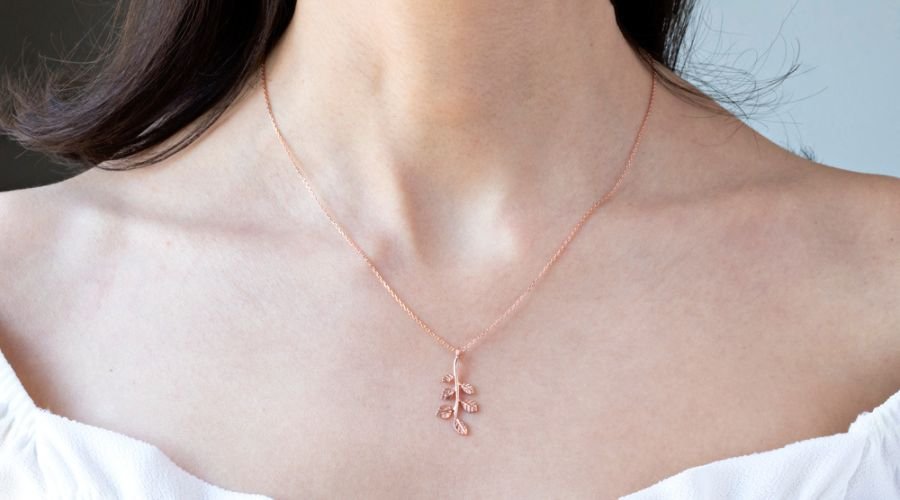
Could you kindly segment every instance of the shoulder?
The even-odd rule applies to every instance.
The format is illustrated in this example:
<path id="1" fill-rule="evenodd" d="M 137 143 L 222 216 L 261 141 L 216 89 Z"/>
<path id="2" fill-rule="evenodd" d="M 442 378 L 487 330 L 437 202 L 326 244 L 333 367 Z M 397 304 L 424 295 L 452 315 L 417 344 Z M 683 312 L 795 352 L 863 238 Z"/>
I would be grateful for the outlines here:
<path id="1" fill-rule="evenodd" d="M 900 390 L 900 178 L 859 172 L 779 153 L 760 159 L 747 155 L 751 160 L 706 162 L 703 173 L 712 169 L 714 181 L 697 184 L 675 198 L 676 211 L 687 205 L 688 209 L 675 220 L 694 226 L 712 238 L 707 242 L 718 247 L 715 255 L 727 264 L 735 282 L 754 283 L 761 297 L 746 297 L 772 304 L 771 313 L 780 315 L 781 321 L 798 326 L 790 332 L 794 358 L 816 357 L 815 368 L 835 383 L 830 391 L 847 403 L 847 414 L 873 407 Z"/>
<path id="2" fill-rule="evenodd" d="M 29 264 L 39 262 L 43 251 L 47 249 L 49 240 L 60 231 L 60 225 L 64 218 L 65 211 L 62 200 L 68 189 L 61 187 L 64 182 L 12 191 L 0 192 L 0 232 L 4 237 L 4 244 L 0 249 L 0 263 L 2 275 L 11 280 L 3 284 L 5 288 L 24 285 L 22 272 L 27 270 Z"/>
<path id="3" fill-rule="evenodd" d="M 0 192 L 0 230 L 8 243 L 0 249 L 0 261 L 3 265 L 20 264 L 30 256 L 37 257 L 42 256 L 44 252 L 52 251 L 55 242 L 78 233 L 78 229 L 86 229 L 87 218 L 98 215 L 99 191 L 92 189 L 91 182 L 85 182 L 90 171 L 56 183 L 12 191 Z"/>
<path id="4" fill-rule="evenodd" d="M 805 160 L 796 173 L 796 179 L 781 193 L 779 230 L 793 235 L 792 261 L 807 266 L 818 278 L 794 286 L 810 285 L 801 291 L 820 302 L 824 317 L 831 318 L 838 335 L 826 338 L 834 342 L 835 360 L 822 360 L 834 369 L 847 368 L 848 380 L 867 381 L 857 387 L 861 406 L 868 409 L 888 396 L 900 392 L 900 179 L 891 176 L 854 172 Z M 832 324 L 822 321 L 822 331 L 832 329 Z"/>
<path id="5" fill-rule="evenodd" d="M 785 180 L 779 185 L 771 186 L 755 199 L 761 206 L 758 210 L 760 223 L 770 223 L 777 232 L 771 234 L 792 245 L 789 249 L 808 259 L 808 265 L 820 266 L 823 273 L 831 273 L 835 284 L 841 285 L 834 293 L 873 293 L 872 300 L 878 300 L 879 309 L 870 312 L 892 323 L 900 341 L 900 178 L 884 175 L 856 172 L 816 162 L 802 160 L 786 170 Z"/>
<path id="6" fill-rule="evenodd" d="M 80 278 L 75 271 L 83 268 L 84 260 L 92 251 L 103 232 L 102 211 L 97 209 L 97 195 L 82 178 L 84 174 L 52 184 L 0 193 L 0 232 L 3 236 L 3 243 L 0 247 L 0 278 L 0 336 L 12 331 L 22 330 L 22 322 L 29 323 L 36 318 L 52 319 L 56 301 L 73 298 L 70 294 L 56 293 L 68 288 Z"/>
<path id="7" fill-rule="evenodd" d="M 804 188 L 812 195 L 832 196 L 831 200 L 823 199 L 820 206 L 851 210 L 851 215 L 868 215 L 871 221 L 887 222 L 891 219 L 900 220 L 900 178 L 887 175 L 857 172 L 826 164 L 801 159 L 800 167 L 796 167 L 798 186 Z"/>
<path id="8" fill-rule="evenodd" d="M 900 178 L 883 175 L 855 172 L 815 162 L 804 162 L 795 175 L 795 180 L 786 190 L 785 208 L 794 208 L 797 214 L 796 221 L 799 229 L 805 230 L 811 238 L 819 237 L 822 244 L 827 244 L 835 257 L 863 272 L 869 271 L 872 283 L 894 288 L 895 293 L 900 291 Z"/>
<path id="9" fill-rule="evenodd" d="M 851 267 L 859 273 L 871 272 L 872 285 L 900 286 L 900 177 L 858 172 L 786 154 L 779 154 L 743 162 L 716 162 L 716 167 L 703 167 L 714 172 L 706 175 L 716 182 L 698 181 L 683 195 L 679 193 L 677 200 L 690 199 L 690 203 L 679 203 L 702 209 L 728 228 L 727 234 L 743 245 L 758 245 L 762 251 L 784 251 L 786 257 L 801 251 L 808 259 L 807 264 L 824 266 L 843 265 Z"/>
<path id="10" fill-rule="evenodd" d="M 800 225 L 817 245 L 824 271 L 833 270 L 837 276 L 846 277 L 845 281 L 835 281 L 843 286 L 833 291 L 837 294 L 855 294 L 873 307 L 866 311 L 871 320 L 881 325 L 896 356 L 895 374 L 900 389 L 900 177 L 853 172 L 819 164 L 811 164 L 816 173 L 808 175 L 793 189 L 806 214 Z"/>

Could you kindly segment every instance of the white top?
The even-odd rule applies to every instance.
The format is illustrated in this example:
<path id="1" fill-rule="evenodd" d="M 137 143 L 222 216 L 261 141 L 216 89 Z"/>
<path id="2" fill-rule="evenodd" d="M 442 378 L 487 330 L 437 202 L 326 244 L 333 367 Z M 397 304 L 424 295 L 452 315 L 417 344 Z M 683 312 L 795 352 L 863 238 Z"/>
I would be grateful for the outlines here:
<path id="1" fill-rule="evenodd" d="M 102 499 L 147 499 L 272 500 L 271 497 L 229 491 L 201 480 L 179 467 L 157 447 L 126 435 L 72 420 L 36 406 L 4 356 L 0 351 L 0 498 L 21 499 L 93 498 Z M 900 499 L 900 395 L 900 390 L 873 410 L 861 413 L 850 426 L 847 432 L 795 442 L 778 449 L 720 460 L 685 470 L 640 491 L 625 496 L 620 500 L 677 499 L 877 499 L 881 500 Z"/>

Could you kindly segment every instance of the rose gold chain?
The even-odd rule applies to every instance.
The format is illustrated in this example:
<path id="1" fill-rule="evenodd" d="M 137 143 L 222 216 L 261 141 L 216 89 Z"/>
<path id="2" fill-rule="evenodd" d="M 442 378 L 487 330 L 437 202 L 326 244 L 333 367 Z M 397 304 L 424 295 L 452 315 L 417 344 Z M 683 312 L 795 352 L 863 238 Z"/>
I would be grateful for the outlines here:
<path id="1" fill-rule="evenodd" d="M 537 276 L 501 315 L 495 321 L 476 336 L 460 347 L 455 346 L 438 334 L 426 323 L 405 303 L 388 283 L 371 260 L 349 235 L 343 227 L 325 206 L 313 189 L 297 159 L 288 145 L 275 119 L 271 104 L 266 78 L 265 61 L 260 67 L 265 101 L 269 117 L 278 139 L 288 156 L 295 170 L 321 210 L 345 240 L 362 258 L 387 291 L 406 313 L 427 333 L 446 349 L 457 354 L 471 350 L 474 346 L 490 333 L 507 317 L 515 310 L 522 301 L 534 288 L 560 256 L 585 223 L 601 205 L 605 203 L 615 194 L 634 161 L 637 152 L 653 107 L 656 87 L 656 77 L 651 72 L 651 90 L 646 110 L 624 167 L 611 188 L 587 210 Z"/>

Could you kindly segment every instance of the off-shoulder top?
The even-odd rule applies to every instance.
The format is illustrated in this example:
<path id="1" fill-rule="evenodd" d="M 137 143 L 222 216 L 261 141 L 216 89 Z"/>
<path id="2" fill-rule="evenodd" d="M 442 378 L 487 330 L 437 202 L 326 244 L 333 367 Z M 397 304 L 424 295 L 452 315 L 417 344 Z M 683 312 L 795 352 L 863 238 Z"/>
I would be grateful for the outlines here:
<path id="1" fill-rule="evenodd" d="M 183 470 L 158 448 L 136 438 L 73 420 L 36 406 L 7 360 L 0 351 L 0 499 L 155 499 L 274 500 L 264 495 L 230 491 L 207 482 Z M 777 449 L 720 460 L 687 469 L 644 489 L 625 496 L 620 500 L 679 499 L 843 499 L 900 499 L 900 395 L 900 390 L 873 410 L 859 414 L 846 432 L 799 441 Z"/>

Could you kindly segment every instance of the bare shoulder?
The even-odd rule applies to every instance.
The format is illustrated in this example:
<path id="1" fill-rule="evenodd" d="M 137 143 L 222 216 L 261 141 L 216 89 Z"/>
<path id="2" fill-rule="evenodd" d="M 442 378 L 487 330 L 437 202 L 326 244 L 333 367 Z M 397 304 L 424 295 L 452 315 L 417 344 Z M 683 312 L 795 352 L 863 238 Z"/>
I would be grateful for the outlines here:
<path id="1" fill-rule="evenodd" d="M 892 332 L 892 342 L 900 355 L 900 177 L 853 172 L 819 164 L 812 164 L 813 173 L 806 176 L 797 189 L 800 194 L 796 197 L 808 204 L 809 220 L 813 229 L 820 228 L 823 239 L 823 248 L 830 251 L 835 263 L 850 271 L 855 271 L 860 293 L 869 292 L 874 307 L 870 314 L 883 322 L 886 332 Z M 900 376 L 900 362 L 896 371 Z"/>
<path id="2" fill-rule="evenodd" d="M 813 257 L 820 258 L 823 265 L 842 265 L 863 284 L 883 292 L 884 306 L 893 306 L 883 310 L 885 317 L 891 316 L 900 338 L 900 243 L 900 178 L 884 175 L 856 172 L 824 164 L 803 160 L 799 165 L 791 168 L 790 180 L 778 194 L 777 205 L 782 215 L 781 220 L 792 225 L 784 230 L 792 229 L 820 250 Z"/>
<path id="3" fill-rule="evenodd" d="M 896 292 L 900 292 L 900 178 L 884 175 L 855 172 L 814 162 L 805 162 L 789 192 L 800 208 L 806 212 L 808 222 L 820 231 L 841 254 L 862 270 L 870 270 L 876 273 L 872 278 L 887 286 L 894 286 Z"/>
<path id="4" fill-rule="evenodd" d="M 747 299 L 772 304 L 765 314 L 779 314 L 797 328 L 780 328 L 784 335 L 792 335 L 793 359 L 816 359 L 817 364 L 836 381 L 835 394 L 843 390 L 848 415 L 855 415 L 856 410 L 872 408 L 900 389 L 900 178 L 857 172 L 777 152 L 763 157 L 733 155 L 734 161 L 722 154 L 701 165 L 701 173 L 692 177 L 704 180 L 663 207 L 675 206 L 683 215 L 674 221 L 695 226 L 717 247 L 713 254 L 732 265 L 729 271 L 736 286 L 746 282 L 760 285 L 747 292 Z"/>
<path id="5" fill-rule="evenodd" d="M 812 296 L 820 297 L 824 309 L 839 312 L 834 316 L 843 318 L 839 330 L 846 333 L 837 337 L 838 352 L 843 352 L 848 359 L 855 353 L 860 355 L 855 361 L 862 379 L 869 380 L 859 398 L 868 402 L 864 407 L 883 401 L 887 395 L 900 391 L 900 179 L 890 176 L 854 172 L 813 162 L 804 162 L 797 172 L 796 180 L 786 192 L 784 213 L 794 209 L 795 213 L 782 218 L 791 224 L 783 227 L 784 231 L 796 231 L 805 242 L 801 246 L 805 252 L 795 254 L 795 261 L 809 259 L 808 265 L 822 275 L 815 281 L 819 288 L 806 291 Z"/>
<path id="6" fill-rule="evenodd" d="M 78 277 L 73 272 L 96 244 L 102 230 L 95 204 L 97 199 L 90 190 L 90 184 L 81 179 L 81 175 L 52 184 L 19 190 L 0 192 L 0 231 L 4 241 L 0 248 L 0 273 L 3 292 L 0 296 L 0 330 L 4 333 L 20 330 L 20 322 L 29 322 L 32 318 L 48 316 L 47 311 L 53 311 L 53 301 L 65 296 L 56 292 L 71 285 Z"/>
<path id="7" fill-rule="evenodd" d="M 6 236 L 2 251 L 2 265 L 16 265 L 41 248 L 48 248 L 53 240 L 65 235 L 67 224 L 76 221 L 79 215 L 84 215 L 85 211 L 96 198 L 90 191 L 90 183 L 84 181 L 89 172 L 52 184 L 4 192 L 0 192 L 0 230 Z"/>
<path id="8" fill-rule="evenodd" d="M 25 284 L 22 273 L 28 270 L 29 265 L 41 262 L 41 249 L 47 249 L 49 241 L 59 232 L 66 212 L 64 199 L 69 189 L 68 180 L 53 184 L 10 191 L 0 193 L 0 231 L 4 236 L 4 244 L 0 249 L 0 263 L 2 274 L 12 280 L 4 283 L 4 287 L 20 287 Z"/>

